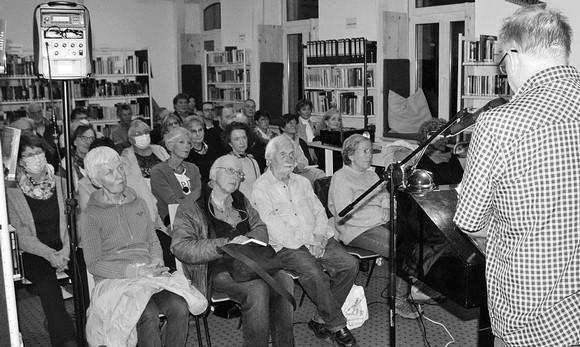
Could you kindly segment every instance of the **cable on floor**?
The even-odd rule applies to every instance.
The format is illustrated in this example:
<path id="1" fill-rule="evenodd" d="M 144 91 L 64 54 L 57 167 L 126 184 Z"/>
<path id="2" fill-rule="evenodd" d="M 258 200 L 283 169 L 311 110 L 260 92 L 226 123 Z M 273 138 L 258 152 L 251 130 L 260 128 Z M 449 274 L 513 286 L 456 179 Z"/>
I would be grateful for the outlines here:
<path id="1" fill-rule="evenodd" d="M 450 332 L 445 325 L 430 318 L 424 315 L 422 315 L 423 317 L 434 324 L 442 326 L 451 338 L 452 340 L 448 342 L 445 346 L 446 347 L 456 342 L 456 341 Z"/>

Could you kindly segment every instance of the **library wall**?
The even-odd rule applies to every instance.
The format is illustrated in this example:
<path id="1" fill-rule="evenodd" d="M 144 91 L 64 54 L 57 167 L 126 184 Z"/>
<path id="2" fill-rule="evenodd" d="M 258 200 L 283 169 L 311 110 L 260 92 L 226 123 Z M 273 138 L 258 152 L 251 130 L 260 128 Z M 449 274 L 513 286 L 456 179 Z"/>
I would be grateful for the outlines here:
<path id="1" fill-rule="evenodd" d="M 172 99 L 178 91 L 178 68 L 177 63 L 178 39 L 176 32 L 176 23 L 173 10 L 174 6 L 173 2 L 157 1 L 127 0 L 122 1 L 112 0 L 85 0 L 84 4 L 87 8 L 91 16 L 94 48 L 101 46 L 113 48 L 149 49 L 154 77 L 151 82 L 151 88 L 153 96 L 160 106 L 172 108 Z M 34 8 L 39 4 L 48 1 L 30 0 L 1 0 L 0 5 L 0 17 L 7 20 L 7 35 L 9 42 L 21 44 L 25 52 L 32 53 L 32 33 Z"/>

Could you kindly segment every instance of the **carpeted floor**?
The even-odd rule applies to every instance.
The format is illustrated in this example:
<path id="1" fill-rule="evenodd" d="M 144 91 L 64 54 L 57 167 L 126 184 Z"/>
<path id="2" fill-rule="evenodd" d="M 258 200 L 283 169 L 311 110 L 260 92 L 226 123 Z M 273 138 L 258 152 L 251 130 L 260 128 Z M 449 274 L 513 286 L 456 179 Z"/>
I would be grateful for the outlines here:
<path id="1" fill-rule="evenodd" d="M 487 347 L 488 343 L 478 343 L 478 323 L 479 309 L 465 309 L 448 300 L 442 304 L 437 306 L 426 305 L 422 306 L 424 313 L 423 324 L 418 320 L 396 319 L 396 345 L 413 347 L 418 346 L 444 347 L 452 340 L 446 328 L 456 341 L 450 346 Z M 387 266 L 377 267 L 366 293 L 370 318 L 363 326 L 352 331 L 358 342 L 358 347 L 377 346 L 389 346 L 389 337 L 388 310 L 385 290 L 387 282 Z M 25 347 L 42 346 L 50 346 L 47 333 L 44 327 L 44 317 L 38 296 L 32 294 L 20 284 L 17 284 L 17 302 L 20 327 Z M 211 314 L 208 317 L 212 346 L 217 347 L 224 346 L 233 347 L 242 345 L 242 333 L 238 328 L 239 319 L 224 319 Z M 307 297 L 302 306 L 296 310 L 294 320 L 295 346 L 330 346 L 329 344 L 315 338 L 306 325 L 315 307 Z M 193 320 L 191 320 L 189 337 L 187 346 L 198 346 Z M 356 283 L 363 286 L 366 281 L 366 274 L 360 273 Z M 297 283 L 295 289 L 295 297 L 299 300 L 303 291 Z M 73 312 L 73 299 L 66 300 L 68 311 Z M 445 326 L 432 323 L 428 319 L 439 322 Z"/>

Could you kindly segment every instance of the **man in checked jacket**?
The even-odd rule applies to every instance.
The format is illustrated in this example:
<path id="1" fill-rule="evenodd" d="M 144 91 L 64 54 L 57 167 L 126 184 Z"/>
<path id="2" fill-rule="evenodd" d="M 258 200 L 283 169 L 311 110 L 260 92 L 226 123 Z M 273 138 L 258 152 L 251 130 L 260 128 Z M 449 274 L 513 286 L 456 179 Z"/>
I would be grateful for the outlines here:
<path id="1" fill-rule="evenodd" d="M 571 29 L 566 18 L 556 10 L 537 7 L 523 7 L 505 20 L 499 35 L 503 45 L 505 67 L 500 63 L 500 71 L 507 73 L 509 84 L 515 93 L 508 103 L 484 113 L 477 120 L 470 147 L 457 210 L 454 221 L 462 230 L 488 237 L 486 273 L 489 309 L 496 346 L 570 346 L 580 344 L 580 166 L 580 74 L 569 62 L 571 39 Z"/>

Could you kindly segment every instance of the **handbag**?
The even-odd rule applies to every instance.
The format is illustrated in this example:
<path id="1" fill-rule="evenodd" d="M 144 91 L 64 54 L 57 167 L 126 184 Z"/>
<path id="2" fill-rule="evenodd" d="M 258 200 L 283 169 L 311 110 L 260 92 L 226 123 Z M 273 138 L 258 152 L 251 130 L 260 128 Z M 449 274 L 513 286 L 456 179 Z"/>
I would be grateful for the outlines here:
<path id="1" fill-rule="evenodd" d="M 269 245 L 263 246 L 251 242 L 246 244 L 226 244 L 220 248 L 229 273 L 236 282 L 244 282 L 256 279 L 262 279 L 271 287 L 292 304 L 294 309 L 296 309 L 296 303 L 294 297 L 272 277 L 270 275 L 282 269 L 283 267 L 281 262 L 276 256 L 275 250 Z"/>

